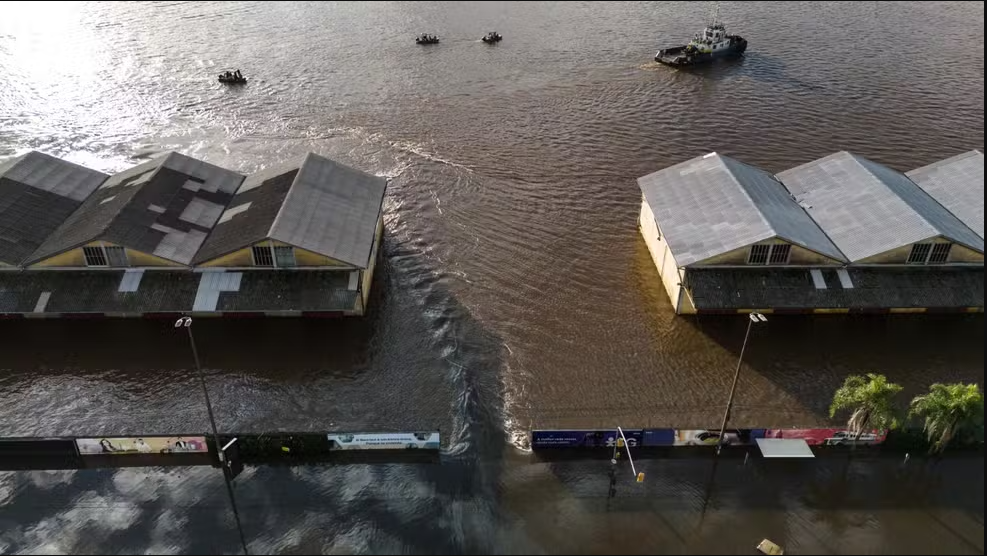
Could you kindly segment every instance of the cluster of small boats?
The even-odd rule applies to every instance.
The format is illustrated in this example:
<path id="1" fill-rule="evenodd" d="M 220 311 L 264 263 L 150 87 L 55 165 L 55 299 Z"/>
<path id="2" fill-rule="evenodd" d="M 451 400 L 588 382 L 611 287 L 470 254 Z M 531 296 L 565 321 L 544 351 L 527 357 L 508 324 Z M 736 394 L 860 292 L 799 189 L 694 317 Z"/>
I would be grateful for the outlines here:
<path id="1" fill-rule="evenodd" d="M 424 33 L 416 37 L 415 42 L 419 45 L 428 45 L 441 43 L 438 36 L 433 34 Z M 503 36 L 499 33 L 495 31 L 490 31 L 480 39 L 483 43 L 491 44 L 496 43 L 502 40 Z"/>
<path id="2" fill-rule="evenodd" d="M 747 40 L 739 36 L 727 34 L 725 27 L 714 14 L 705 29 L 686 45 L 659 50 L 655 57 L 656 62 L 676 67 L 691 66 L 708 62 L 718 58 L 742 55 L 747 47 Z M 232 72 L 228 71 L 220 74 L 218 78 L 220 83 L 232 85 L 245 84 L 248 80 L 237 70 Z M 419 45 L 440 44 L 440 38 L 435 34 L 424 33 L 416 37 L 415 42 Z M 490 31 L 479 40 L 487 44 L 494 44 L 503 40 L 503 36 L 495 31 Z"/>

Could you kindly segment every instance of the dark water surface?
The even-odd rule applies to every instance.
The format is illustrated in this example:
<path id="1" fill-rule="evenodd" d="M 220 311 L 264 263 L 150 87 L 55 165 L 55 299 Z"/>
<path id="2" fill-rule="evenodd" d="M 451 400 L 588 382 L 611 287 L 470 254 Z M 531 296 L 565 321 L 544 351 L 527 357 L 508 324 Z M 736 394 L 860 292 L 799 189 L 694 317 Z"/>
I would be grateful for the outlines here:
<path id="1" fill-rule="evenodd" d="M 197 320 L 195 330 L 221 429 L 237 431 L 441 428 L 448 443 L 441 464 L 250 468 L 237 483 L 251 552 L 410 552 L 748 552 L 764 536 L 797 552 L 983 553 L 983 458 L 966 457 L 930 464 L 868 457 L 783 465 L 727 459 L 712 473 L 712 460 L 659 458 L 643 461 L 647 482 L 621 481 L 616 500 L 606 501 L 608 461 L 547 461 L 524 450 L 524 432 L 531 426 L 717 426 L 744 330 L 745 318 L 675 318 L 635 224 L 641 197 L 634 178 L 714 149 L 775 171 L 846 149 L 905 171 L 984 144 L 984 3 L 724 3 L 720 15 L 752 44 L 746 58 L 695 71 L 674 71 L 648 62 L 658 47 L 683 42 L 701 27 L 704 6 L 692 3 L 179 3 L 7 3 L 0 11 L 0 158 L 35 148 L 110 172 L 169 148 L 247 172 L 314 150 L 392 180 L 385 204 L 386 229 L 370 316 L 340 322 Z M 208 430 L 186 340 L 166 322 L 9 322 L 0 322 L 0 435 L 143 434 Z M 829 394 L 850 372 L 879 371 L 906 386 L 905 399 L 937 380 L 984 381 L 983 316 L 773 318 L 751 336 L 734 416 L 737 426 L 824 425 Z M 0 473 L 0 552 L 237 552 L 221 475 L 211 468 Z M 238 66 L 252 81 L 244 88 L 221 87 L 213 74 Z M 423 31 L 441 35 L 441 45 L 416 48 L 412 38 Z M 493 28 L 506 37 L 494 47 L 476 40 Z"/>

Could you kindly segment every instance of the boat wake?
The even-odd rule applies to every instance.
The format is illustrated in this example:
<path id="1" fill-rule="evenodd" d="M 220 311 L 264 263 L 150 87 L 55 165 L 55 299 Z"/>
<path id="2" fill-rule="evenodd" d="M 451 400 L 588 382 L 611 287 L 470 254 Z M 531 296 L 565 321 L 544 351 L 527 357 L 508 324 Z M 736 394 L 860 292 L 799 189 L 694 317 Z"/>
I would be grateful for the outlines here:
<path id="1" fill-rule="evenodd" d="M 362 143 L 379 147 L 385 146 L 404 153 L 410 154 L 428 161 L 456 168 L 471 174 L 475 171 L 467 166 L 445 158 L 428 150 L 425 145 L 416 142 L 388 140 L 382 133 L 374 132 L 369 132 L 363 128 L 342 126 L 327 129 L 329 135 L 358 138 Z"/>

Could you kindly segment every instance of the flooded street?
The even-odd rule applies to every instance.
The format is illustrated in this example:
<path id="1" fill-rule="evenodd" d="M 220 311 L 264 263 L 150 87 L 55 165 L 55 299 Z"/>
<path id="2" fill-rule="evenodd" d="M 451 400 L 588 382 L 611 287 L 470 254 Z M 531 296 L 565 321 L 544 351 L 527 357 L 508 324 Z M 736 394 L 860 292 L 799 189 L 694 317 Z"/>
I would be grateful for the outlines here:
<path id="1" fill-rule="evenodd" d="M 716 427 L 747 325 L 745 317 L 675 317 L 637 227 L 638 177 L 713 149 L 775 172 L 844 149 L 904 171 L 984 145 L 983 3 L 722 3 L 726 27 L 751 41 L 745 58 L 693 71 L 677 71 L 650 63 L 657 48 L 687 41 L 703 24 L 703 6 L 691 3 L 84 3 L 12 5 L 0 20 L 0 159 L 34 148 L 105 171 L 116 171 L 169 148 L 247 173 L 313 150 L 391 180 L 385 203 L 384 241 L 367 317 L 334 321 L 197 319 L 194 328 L 220 430 L 240 432 L 441 429 L 446 444 L 440 465 L 403 464 L 249 468 L 236 484 L 251 553 L 563 553 L 749 552 L 765 536 L 794 553 L 983 553 L 983 457 L 966 455 L 902 467 L 899 455 L 836 456 L 792 464 L 725 458 L 713 472 L 713 459 L 654 457 L 641 461 L 648 480 L 635 485 L 628 469 L 614 500 L 607 500 L 609 460 L 546 460 L 525 450 L 530 427 Z M 187 340 L 166 321 L 0 321 L 0 436 L 136 434 L 207 431 L 208 423 Z M 904 401 L 936 381 L 984 381 L 983 315 L 773 317 L 750 337 L 732 419 L 737 427 L 823 426 L 831 393 L 849 373 L 880 372 L 905 386 Z M 0 553 L 238 552 L 239 548 L 220 472 L 209 468 L 134 468 L 114 470 L 0 472 Z M 212 76 L 232 63 L 252 80 L 240 90 L 221 87 Z M 441 35 L 440 45 L 417 47 L 412 38 L 423 31 Z M 477 40 L 493 28 L 505 36 L 495 47 Z"/>

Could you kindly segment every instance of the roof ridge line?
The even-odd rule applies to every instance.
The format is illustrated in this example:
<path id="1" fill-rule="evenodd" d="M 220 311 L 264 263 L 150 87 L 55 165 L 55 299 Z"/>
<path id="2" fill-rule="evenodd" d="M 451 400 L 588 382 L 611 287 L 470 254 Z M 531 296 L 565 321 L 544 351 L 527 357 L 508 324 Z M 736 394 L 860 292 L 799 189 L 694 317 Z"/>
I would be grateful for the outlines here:
<path id="1" fill-rule="evenodd" d="M 850 262 L 850 259 L 837 244 L 835 240 L 829 235 L 824 228 L 809 212 L 802 203 L 791 190 L 777 174 L 771 174 L 771 177 L 777 181 L 784 189 L 787 194 L 793 201 L 798 208 L 829 242 L 842 259 L 840 262 L 846 264 Z M 804 245 L 798 244 L 804 247 L 823 256 L 828 256 Z"/>
<path id="2" fill-rule="evenodd" d="M 714 152 L 716 158 L 726 171 L 732 180 L 740 189 L 745 197 L 751 204 L 764 224 L 773 232 L 775 236 L 778 236 L 778 231 L 773 224 L 765 216 L 763 212 L 756 202 L 755 202 L 745 186 L 738 180 L 734 173 L 726 163 L 724 159 L 730 157 Z M 742 164 L 742 162 L 736 161 Z"/>
<path id="3" fill-rule="evenodd" d="M 271 238 L 274 230 L 281 218 L 291 196 L 295 190 L 295 186 L 303 169 L 305 164 L 314 153 L 309 151 L 302 160 L 294 177 L 288 191 L 283 199 L 276 215 L 271 224 L 266 237 Z"/>
<path id="4" fill-rule="evenodd" d="M 859 165 L 870 177 L 874 179 L 885 189 L 904 204 L 913 213 L 925 223 L 938 235 L 948 237 L 947 234 L 932 222 L 923 214 L 917 210 L 906 198 L 873 173 L 867 166 L 863 164 L 862 159 L 870 163 L 881 166 L 899 174 L 915 187 L 920 193 L 930 198 L 937 204 L 940 204 L 935 199 L 913 181 L 905 174 L 878 162 L 870 160 L 852 153 L 848 153 L 855 163 Z M 954 214 L 947 210 L 947 214 L 956 218 Z M 959 221 L 964 227 L 966 225 Z M 956 241 L 959 244 L 964 242 Z"/>

